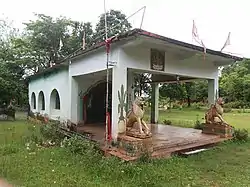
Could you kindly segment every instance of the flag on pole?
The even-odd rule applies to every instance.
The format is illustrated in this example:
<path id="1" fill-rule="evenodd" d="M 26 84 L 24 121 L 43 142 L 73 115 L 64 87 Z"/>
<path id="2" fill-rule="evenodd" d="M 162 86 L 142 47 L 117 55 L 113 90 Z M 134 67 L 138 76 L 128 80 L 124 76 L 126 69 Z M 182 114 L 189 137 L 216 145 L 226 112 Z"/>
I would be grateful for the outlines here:
<path id="1" fill-rule="evenodd" d="M 231 45 L 230 37 L 231 33 L 230 31 L 229 33 L 226 41 L 221 49 L 221 53 L 222 51 L 226 46 Z"/>
<path id="2" fill-rule="evenodd" d="M 200 45 L 204 48 L 204 59 L 205 61 L 206 47 L 203 42 L 200 38 L 198 34 L 198 32 L 194 19 L 193 21 L 192 36 L 193 39 Z"/>
<path id="3" fill-rule="evenodd" d="M 204 49 L 204 52 L 203 55 L 205 61 L 206 50 L 206 47 L 201 39 L 201 45 L 202 45 Z"/>
<path id="4" fill-rule="evenodd" d="M 85 50 L 86 43 L 85 40 L 85 31 L 83 31 L 83 35 L 82 44 L 82 49 Z"/>
<path id="5" fill-rule="evenodd" d="M 63 46 L 63 43 L 60 37 L 59 46 L 59 50 L 61 50 Z"/>

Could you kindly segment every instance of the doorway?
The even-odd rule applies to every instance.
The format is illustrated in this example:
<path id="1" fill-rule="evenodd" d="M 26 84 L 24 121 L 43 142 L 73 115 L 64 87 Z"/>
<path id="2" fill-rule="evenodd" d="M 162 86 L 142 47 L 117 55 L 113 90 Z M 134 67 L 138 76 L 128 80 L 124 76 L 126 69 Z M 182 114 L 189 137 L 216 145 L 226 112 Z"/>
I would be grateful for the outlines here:
<path id="1" fill-rule="evenodd" d="M 105 112 L 106 114 L 106 82 L 101 82 L 97 84 L 89 89 L 88 93 L 85 95 L 83 104 L 84 114 L 84 118 L 85 124 L 105 124 L 106 117 Z M 111 101 L 112 95 L 112 84 L 113 83 L 109 82 L 109 105 L 108 110 L 111 115 L 112 109 L 112 99 Z"/>

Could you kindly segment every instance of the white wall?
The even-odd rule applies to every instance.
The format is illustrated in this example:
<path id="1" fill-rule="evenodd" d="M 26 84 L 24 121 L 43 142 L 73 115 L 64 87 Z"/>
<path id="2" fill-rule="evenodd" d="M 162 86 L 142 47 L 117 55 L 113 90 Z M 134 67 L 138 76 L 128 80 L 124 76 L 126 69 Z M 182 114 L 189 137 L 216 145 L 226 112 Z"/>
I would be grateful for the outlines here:
<path id="1" fill-rule="evenodd" d="M 77 59 L 71 61 L 71 63 L 69 67 L 70 68 L 69 73 L 70 71 L 70 76 L 77 76 L 91 73 L 104 70 L 106 69 L 106 66 L 107 58 L 105 49 L 99 49 L 99 50 L 90 54 L 87 54 L 81 58 Z M 118 49 L 114 48 L 112 48 L 109 61 L 116 62 L 117 62 L 119 57 L 118 53 Z"/>
<path id="2" fill-rule="evenodd" d="M 198 62 L 197 59 L 191 59 L 187 61 L 179 61 L 173 60 L 173 58 L 166 53 L 165 54 L 165 72 L 161 72 L 161 73 L 178 75 L 194 77 L 201 78 L 210 79 L 214 79 L 217 75 L 218 77 L 218 68 L 210 61 L 205 61 L 201 58 Z M 120 58 L 120 62 L 122 63 L 126 63 L 129 68 L 131 68 L 148 71 L 155 71 L 150 69 L 150 48 L 142 45 L 135 47 L 125 48 L 121 51 L 119 56 Z"/>
<path id="3" fill-rule="evenodd" d="M 29 84 L 29 102 L 31 106 L 31 98 L 32 92 L 34 92 L 36 96 L 36 110 L 32 109 L 32 105 L 30 109 L 34 112 L 39 112 L 43 114 L 47 114 L 53 119 L 58 119 L 56 118 L 60 116 L 60 120 L 67 120 L 69 116 L 68 117 L 69 103 L 69 87 L 68 70 L 62 70 L 58 72 L 54 72 L 54 73 L 47 76 L 42 75 L 38 78 L 30 81 Z M 50 95 L 54 88 L 58 91 L 60 99 L 60 110 L 56 110 L 54 108 L 52 112 L 51 110 L 50 103 Z M 45 110 L 43 111 L 38 111 L 38 95 L 40 91 L 43 91 L 44 95 L 45 103 Z"/>

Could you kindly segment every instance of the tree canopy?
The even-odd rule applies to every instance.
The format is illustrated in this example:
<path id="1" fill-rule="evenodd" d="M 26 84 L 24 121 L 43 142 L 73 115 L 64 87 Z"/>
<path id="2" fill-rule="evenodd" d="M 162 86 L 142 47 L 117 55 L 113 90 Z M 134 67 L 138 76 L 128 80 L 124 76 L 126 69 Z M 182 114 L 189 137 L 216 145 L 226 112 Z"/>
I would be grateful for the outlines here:
<path id="1" fill-rule="evenodd" d="M 55 18 L 42 14 L 36 14 L 36 19 L 23 24 L 26 26 L 22 32 L 12 26 L 11 22 L 7 20 L 0 20 L 0 103 L 8 102 L 13 98 L 17 99 L 19 104 L 27 103 L 27 85 L 24 78 L 29 74 L 34 74 L 51 66 L 51 64 L 58 64 L 70 54 L 82 49 L 82 45 L 83 37 L 85 37 L 86 46 L 89 47 L 105 40 L 105 14 L 100 14 L 98 23 L 94 26 L 89 22 L 80 22 L 64 17 Z M 220 92 L 220 96 L 224 97 L 228 102 L 232 103 L 232 107 L 237 107 L 250 106 L 250 60 L 246 60 L 224 68 L 222 72 L 222 76 L 219 80 Z M 208 84 L 205 80 L 203 81 L 175 84 L 163 84 L 160 88 L 160 94 L 161 98 L 167 98 L 171 101 L 187 101 L 189 105 L 194 101 L 202 101 L 207 98 L 208 88 Z M 107 12 L 108 37 L 123 33 L 131 29 L 131 24 L 125 19 L 126 15 L 119 11 L 115 10 L 111 10 Z M 150 96 L 151 88 L 149 83 L 144 83 L 150 81 L 150 74 L 140 74 L 135 77 L 134 89 L 138 96 L 145 92 Z"/>

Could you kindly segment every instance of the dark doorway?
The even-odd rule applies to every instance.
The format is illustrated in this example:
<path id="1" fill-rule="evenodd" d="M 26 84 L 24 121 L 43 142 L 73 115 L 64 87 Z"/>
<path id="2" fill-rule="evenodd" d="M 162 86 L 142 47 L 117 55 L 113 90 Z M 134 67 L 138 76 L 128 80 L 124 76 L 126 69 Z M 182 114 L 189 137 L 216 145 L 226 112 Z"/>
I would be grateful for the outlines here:
<path id="1" fill-rule="evenodd" d="M 105 110 L 106 104 L 106 82 L 102 82 L 91 88 L 86 96 L 87 96 L 86 103 L 86 123 L 90 124 L 93 123 L 105 123 L 106 116 L 105 114 L 106 108 Z M 109 83 L 109 112 L 111 116 L 111 110 L 112 106 L 111 102 L 112 102 L 111 98 L 112 92 L 112 85 L 113 84 Z"/>

